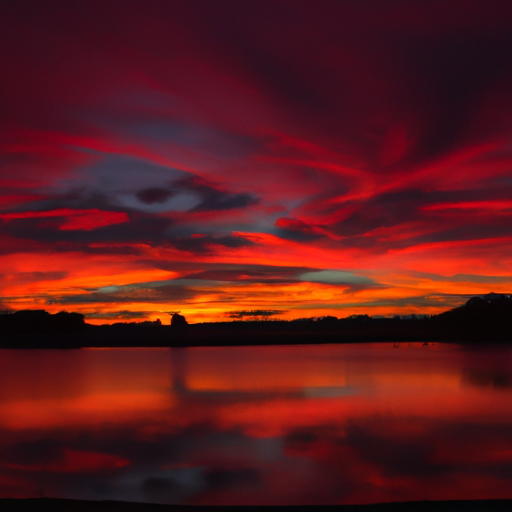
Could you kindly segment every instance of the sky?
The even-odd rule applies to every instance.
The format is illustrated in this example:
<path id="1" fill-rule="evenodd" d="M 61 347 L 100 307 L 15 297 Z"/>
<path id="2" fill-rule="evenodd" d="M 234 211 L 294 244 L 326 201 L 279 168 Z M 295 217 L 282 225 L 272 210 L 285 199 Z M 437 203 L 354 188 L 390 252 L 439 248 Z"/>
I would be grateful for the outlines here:
<path id="1" fill-rule="evenodd" d="M 168 324 L 170 312 L 179 311 L 191 322 L 257 318 L 290 319 L 333 315 L 437 313 L 462 304 L 472 295 L 512 291 L 512 5 L 509 1 L 436 0 L 272 1 L 264 0 L 36 1 L 3 2 L 0 17 L 0 310 L 36 309 L 77 311 L 93 323 L 158 319 Z"/>

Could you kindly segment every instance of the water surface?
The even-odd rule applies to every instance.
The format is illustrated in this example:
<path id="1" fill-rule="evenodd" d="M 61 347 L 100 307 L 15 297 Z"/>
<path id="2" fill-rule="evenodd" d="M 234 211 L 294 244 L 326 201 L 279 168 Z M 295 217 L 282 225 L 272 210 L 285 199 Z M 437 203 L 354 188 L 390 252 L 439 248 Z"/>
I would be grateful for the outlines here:
<path id="1" fill-rule="evenodd" d="M 22 497 L 45 496 L 193 504 L 310 504 L 359 503 L 414 500 L 512 498 L 512 348 L 479 349 L 447 344 L 381 344 L 164 349 L 85 349 L 69 351 L 0 350 L 0 497 Z"/>

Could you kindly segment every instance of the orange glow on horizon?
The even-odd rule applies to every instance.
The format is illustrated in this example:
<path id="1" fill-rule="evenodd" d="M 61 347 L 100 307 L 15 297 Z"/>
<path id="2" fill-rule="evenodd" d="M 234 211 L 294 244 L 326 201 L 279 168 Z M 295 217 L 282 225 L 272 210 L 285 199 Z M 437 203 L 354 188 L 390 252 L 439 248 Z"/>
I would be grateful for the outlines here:
<path id="1" fill-rule="evenodd" d="M 29 18 L 15 6 L 6 16 L 8 46 L 13 52 L 6 62 L 5 98 L 9 98 L 6 120 L 1 126 L 0 217 L 0 311 L 24 309 L 68 310 L 87 314 L 91 323 L 165 318 L 165 311 L 181 310 L 192 322 L 223 320 L 236 310 L 282 310 L 282 319 L 328 315 L 437 313 L 463 303 L 472 295 L 512 292 L 512 194 L 509 105 L 508 13 L 493 5 L 483 16 L 474 8 L 467 28 L 459 19 L 458 8 L 442 4 L 423 18 L 411 8 L 383 7 L 381 15 L 361 16 L 356 6 L 337 6 L 338 16 L 296 8 L 298 26 L 267 25 L 267 17 L 251 18 L 248 5 L 232 15 L 236 29 L 228 45 L 215 29 L 196 35 L 200 13 L 168 7 L 167 13 L 153 13 L 145 26 L 132 30 L 138 16 L 127 7 L 125 21 L 119 24 L 119 45 L 98 46 L 87 40 L 101 16 L 74 16 L 85 28 L 66 32 L 64 23 L 51 28 L 62 47 L 77 50 L 60 55 L 63 69 L 73 70 L 61 76 L 51 72 L 56 51 L 43 18 Z M 254 59 L 241 59 L 241 40 L 254 30 Z M 466 48 L 478 47 L 473 66 L 459 68 Z M 290 47 L 302 25 L 311 28 L 313 46 L 303 37 Z M 277 65 L 260 66 L 272 40 Z M 338 277 L 305 281 L 302 275 L 338 271 Z M 164 45 L 182 52 L 163 61 L 159 57 Z M 441 54 L 436 41 L 449 32 L 449 49 Z M 404 44 L 390 45 L 389 31 L 397 31 Z M 165 33 L 169 39 L 156 44 L 154 35 Z M 431 63 L 443 61 L 441 73 Z M 207 26 L 217 17 L 204 15 Z M 410 64 L 411 54 L 424 56 Z M 146 52 L 131 52 L 132 47 L 146 48 Z M 102 62 L 99 74 L 93 64 Z M 311 15 L 319 20 L 310 27 Z"/>

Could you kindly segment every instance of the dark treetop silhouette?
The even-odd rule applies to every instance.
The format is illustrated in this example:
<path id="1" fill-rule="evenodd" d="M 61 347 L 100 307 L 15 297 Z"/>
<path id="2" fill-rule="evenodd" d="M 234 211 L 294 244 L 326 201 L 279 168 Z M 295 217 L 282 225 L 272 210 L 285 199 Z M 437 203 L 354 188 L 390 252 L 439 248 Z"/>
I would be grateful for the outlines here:
<path id="1" fill-rule="evenodd" d="M 0 316 L 0 346 L 18 348 L 76 348 L 84 346 L 187 346 L 244 345 L 363 342 L 368 341 L 419 341 L 512 342 L 512 299 L 510 295 L 492 293 L 484 296 L 470 298 L 465 305 L 431 317 L 419 315 L 406 317 L 378 318 L 361 315 L 340 319 L 329 317 L 291 321 L 239 321 L 188 325 L 184 316 L 178 313 L 172 315 L 170 327 L 156 322 L 127 323 L 99 326 L 86 325 L 82 314 L 62 312 L 52 315 L 42 310 L 26 310 Z"/>

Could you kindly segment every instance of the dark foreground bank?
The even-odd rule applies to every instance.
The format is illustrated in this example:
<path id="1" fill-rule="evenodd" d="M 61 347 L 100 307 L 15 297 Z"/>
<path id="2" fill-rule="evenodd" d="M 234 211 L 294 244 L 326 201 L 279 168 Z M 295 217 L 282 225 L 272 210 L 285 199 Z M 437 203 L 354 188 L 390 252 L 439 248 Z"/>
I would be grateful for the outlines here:
<path id="1" fill-rule="evenodd" d="M 434 501 L 391 503 L 368 505 L 342 505 L 297 507 L 293 506 L 233 506 L 229 507 L 165 505 L 109 501 L 94 501 L 70 500 L 47 498 L 39 498 L 37 499 L 0 499 L 0 511 L 5 512 L 34 512 L 44 510 L 50 510 L 56 512 L 204 512 L 224 510 L 231 512 L 291 512 L 304 509 L 313 511 L 368 512 L 478 512 L 509 512 L 512 508 L 512 500 L 447 501 Z"/>

